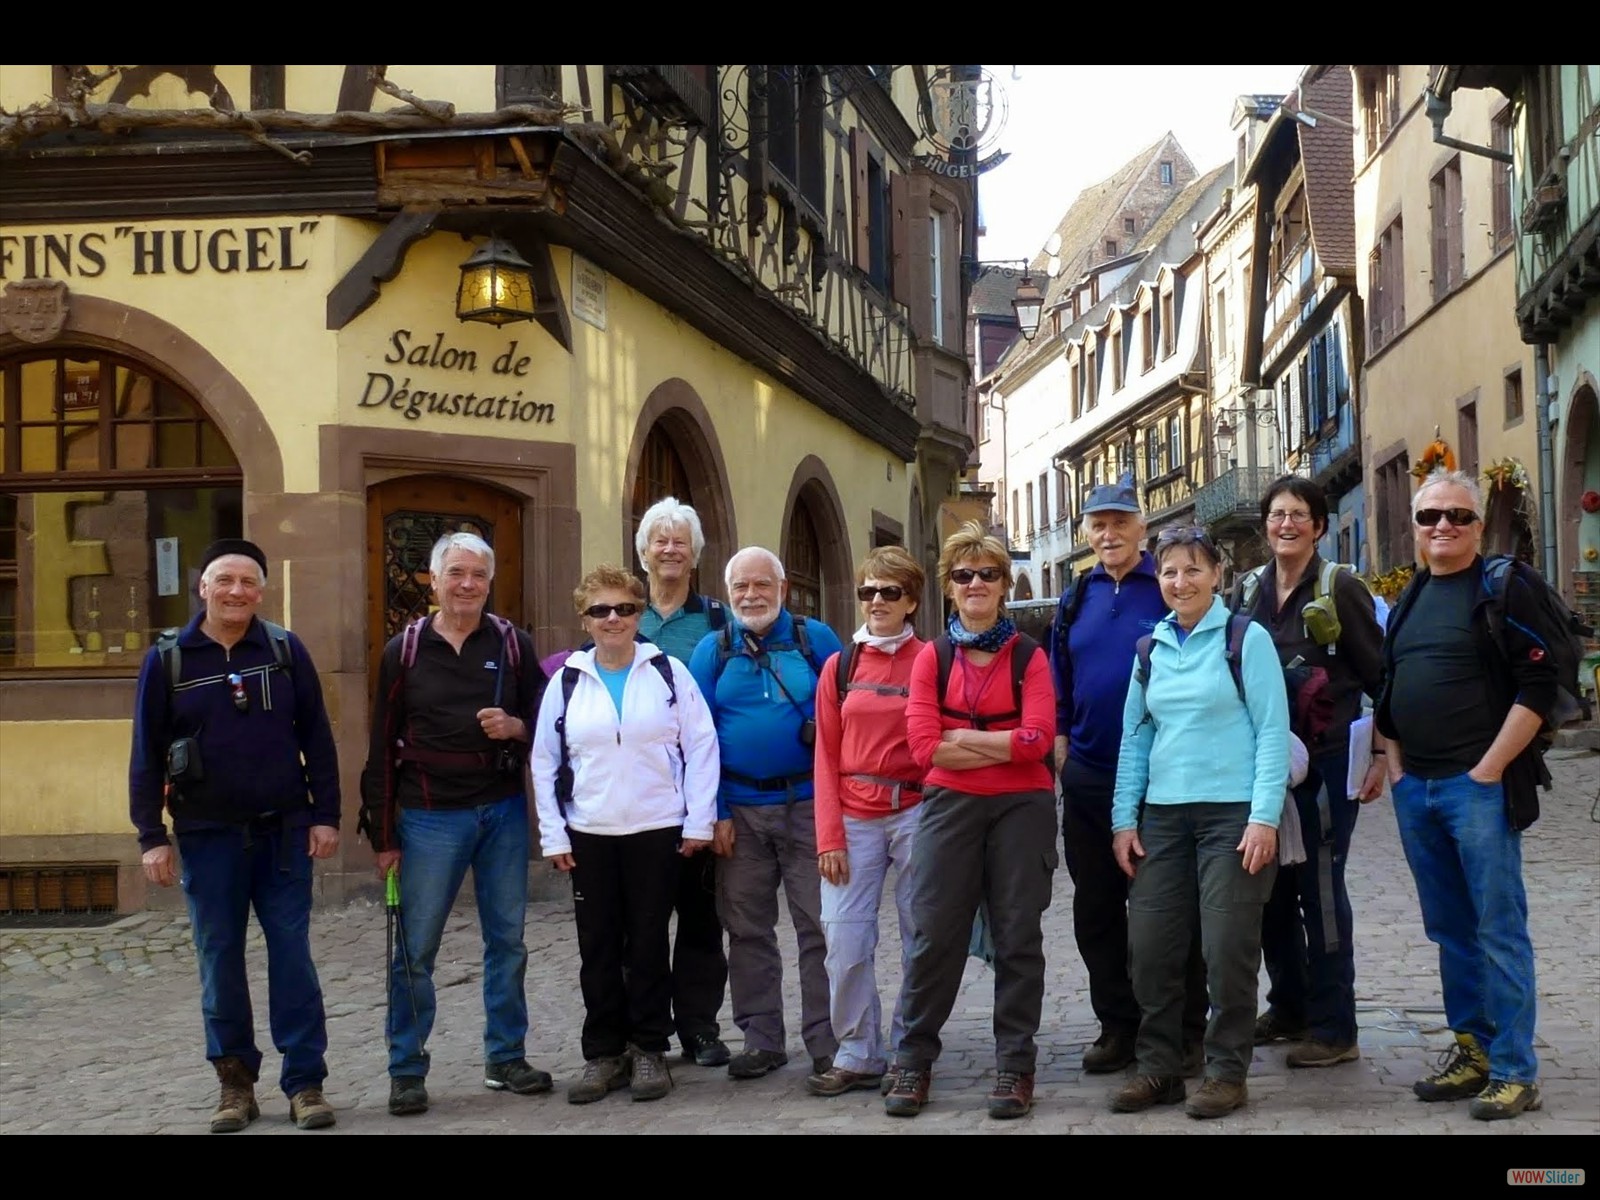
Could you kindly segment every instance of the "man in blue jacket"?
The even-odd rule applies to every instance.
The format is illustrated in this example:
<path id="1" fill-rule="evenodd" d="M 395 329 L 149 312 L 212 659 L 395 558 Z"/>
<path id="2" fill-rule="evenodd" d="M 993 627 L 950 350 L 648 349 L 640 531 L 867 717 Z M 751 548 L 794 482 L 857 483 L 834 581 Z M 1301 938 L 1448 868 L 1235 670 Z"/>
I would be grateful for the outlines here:
<path id="1" fill-rule="evenodd" d="M 767 549 L 749 546 L 735 554 L 724 571 L 733 619 L 719 632 L 706 634 L 695 650 L 689 666 L 710 706 L 718 732 L 722 767 L 713 850 L 721 858 L 717 874 L 719 916 L 728 935 L 728 979 L 734 1022 L 745 1035 L 745 1048 L 728 1063 L 731 1078 L 757 1078 L 787 1064 L 782 1001 L 782 960 L 776 936 L 778 885 L 782 885 L 797 936 L 802 1004 L 802 1035 L 815 1075 L 827 1071 L 837 1046 L 830 1019 L 813 805 L 814 696 L 819 665 L 842 647 L 834 633 L 819 621 L 791 615 L 784 607 L 788 587 L 781 561 Z"/>
<path id="2" fill-rule="evenodd" d="M 283 1057 L 280 1081 L 298 1128 L 331 1127 L 336 1116 L 322 1095 L 327 1040 L 322 993 L 309 948 L 312 859 L 334 855 L 339 843 L 340 791 L 335 746 L 316 671 L 305 647 L 294 634 L 257 618 L 267 574 L 266 556 L 253 542 L 224 538 L 203 552 L 199 590 L 205 609 L 173 638 L 165 634 L 145 657 L 138 682 L 130 768 L 130 814 L 139 836 L 145 877 L 159 886 L 172 886 L 180 870 L 163 818 L 164 799 L 171 811 L 201 980 L 207 1052 L 221 1083 L 220 1102 L 209 1124 L 212 1132 L 238 1132 L 260 1114 L 253 1090 L 262 1058 L 255 1041 L 244 953 L 249 911 L 253 906 L 265 938 L 270 973 L 269 1006 L 272 1036 Z"/>
<path id="3" fill-rule="evenodd" d="M 1056 762 L 1060 765 L 1064 859 L 1074 885 L 1073 908 L 1075 938 L 1089 977 L 1091 1004 L 1102 1031 L 1083 1056 L 1084 1071 L 1101 1074 L 1121 1070 L 1133 1062 L 1140 1010 L 1133 993 L 1128 964 L 1127 878 L 1112 857 L 1111 805 L 1123 728 L 1123 711 L 1138 639 L 1152 632 L 1166 612 L 1152 555 L 1145 549 L 1146 527 L 1131 476 L 1093 489 L 1082 509 L 1082 533 L 1096 553 L 1097 564 L 1063 590 L 1049 644 L 1057 694 Z M 1184 1021 L 1185 1073 L 1197 1074 L 1207 1017 L 1204 963 L 1196 943 L 1189 958 Z"/>

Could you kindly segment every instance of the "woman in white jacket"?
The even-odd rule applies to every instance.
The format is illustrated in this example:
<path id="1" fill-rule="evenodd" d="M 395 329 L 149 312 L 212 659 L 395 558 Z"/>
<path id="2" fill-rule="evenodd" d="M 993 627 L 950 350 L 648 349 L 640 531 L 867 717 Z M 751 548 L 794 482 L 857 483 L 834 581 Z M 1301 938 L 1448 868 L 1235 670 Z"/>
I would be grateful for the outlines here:
<path id="1" fill-rule="evenodd" d="M 592 648 L 572 653 L 545 691 L 533 740 L 532 769 L 543 856 L 572 877 L 580 955 L 580 984 L 586 1012 L 581 1041 L 586 1067 L 566 1093 L 571 1103 L 591 1103 L 630 1083 L 633 1100 L 659 1099 L 673 1087 L 665 1058 L 672 1032 L 669 927 L 682 861 L 712 840 L 720 765 L 716 732 L 706 703 L 686 666 L 650 643 L 635 640 L 646 597 L 641 580 L 608 563 L 588 573 L 573 594 Z"/>

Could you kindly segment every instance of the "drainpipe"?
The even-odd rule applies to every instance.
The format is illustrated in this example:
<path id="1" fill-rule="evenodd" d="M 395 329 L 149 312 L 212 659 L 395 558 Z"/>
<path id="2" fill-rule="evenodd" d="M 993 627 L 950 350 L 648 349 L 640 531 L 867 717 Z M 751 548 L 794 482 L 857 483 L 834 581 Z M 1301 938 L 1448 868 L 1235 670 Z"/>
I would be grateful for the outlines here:
<path id="1" fill-rule="evenodd" d="M 1542 571 L 1547 581 L 1558 587 L 1557 576 L 1558 569 L 1555 524 L 1555 498 L 1551 416 L 1557 382 L 1549 369 L 1548 343 L 1539 343 L 1535 346 L 1538 464 L 1540 479 L 1540 529 L 1542 548 Z"/>
<path id="2" fill-rule="evenodd" d="M 1438 144 L 1490 158 L 1508 165 L 1514 165 L 1514 158 L 1511 153 L 1486 146 L 1473 144 L 1444 135 L 1443 124 L 1452 111 L 1452 104 L 1448 96 L 1442 97 L 1430 89 L 1425 94 L 1425 105 L 1427 114 L 1433 126 L 1433 141 Z"/>

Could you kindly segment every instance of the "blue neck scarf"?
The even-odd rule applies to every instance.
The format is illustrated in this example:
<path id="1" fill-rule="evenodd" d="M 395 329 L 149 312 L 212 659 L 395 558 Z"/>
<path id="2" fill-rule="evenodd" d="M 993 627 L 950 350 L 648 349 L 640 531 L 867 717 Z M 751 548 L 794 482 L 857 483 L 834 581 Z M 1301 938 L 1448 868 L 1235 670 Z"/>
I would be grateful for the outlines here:
<path id="1" fill-rule="evenodd" d="M 983 652 L 998 652 L 1016 632 L 1014 622 L 1008 617 L 1002 616 L 995 625 L 979 633 L 971 632 L 962 624 L 958 613 L 951 613 L 946 631 L 953 645 Z"/>

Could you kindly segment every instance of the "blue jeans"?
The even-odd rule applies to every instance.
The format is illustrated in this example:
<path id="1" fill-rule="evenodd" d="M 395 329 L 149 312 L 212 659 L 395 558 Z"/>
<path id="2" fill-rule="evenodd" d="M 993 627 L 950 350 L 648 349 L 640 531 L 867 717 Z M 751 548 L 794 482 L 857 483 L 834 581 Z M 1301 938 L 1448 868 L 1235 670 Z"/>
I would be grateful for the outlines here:
<path id="1" fill-rule="evenodd" d="M 309 937 L 312 871 L 306 828 L 245 833 L 243 828 L 190 832 L 178 836 L 182 875 L 199 967 L 208 1060 L 237 1057 L 256 1079 L 262 1059 L 254 1038 L 252 1006 L 245 966 L 245 944 L 250 908 L 254 907 L 267 947 L 269 1020 L 273 1043 L 282 1056 L 280 1086 L 289 1097 L 307 1087 L 320 1087 L 328 1072 L 324 1059 L 327 1042 L 322 992 L 311 956 Z"/>
<path id="2" fill-rule="evenodd" d="M 842 1069 L 865 1074 L 883 1074 L 889 1061 L 883 1040 L 882 1009 L 875 969 L 883 888 L 891 862 L 899 869 L 894 894 L 901 935 L 901 980 L 905 977 L 912 944 L 911 902 L 913 879 L 911 867 L 921 804 L 870 821 L 843 815 L 850 879 L 843 885 L 821 882 L 821 912 L 827 943 L 826 962 L 830 994 L 830 1017 L 838 1044 L 833 1063 Z M 904 1032 L 903 1005 L 899 998 L 892 1009 L 889 1048 L 897 1046 Z"/>
<path id="3" fill-rule="evenodd" d="M 484 952 L 483 996 L 486 1016 L 483 1057 L 488 1064 L 523 1059 L 528 1021 L 524 984 L 527 957 L 524 941 L 529 841 L 526 801 L 521 794 L 502 801 L 464 809 L 399 809 L 398 819 L 402 857 L 399 879 L 403 935 L 395 948 L 390 999 L 389 1075 L 426 1077 L 429 1059 L 425 1046 L 437 1013 L 432 976 L 443 930 L 469 865 L 472 869 Z"/>
<path id="4" fill-rule="evenodd" d="M 1415 880 L 1427 935 L 1439 947 L 1441 983 L 1447 1021 L 1454 1032 L 1472 1034 L 1487 1051 L 1492 1078 L 1526 1084 L 1537 1080 L 1537 1062 L 1533 1049 L 1536 1013 L 1535 971 L 1521 866 L 1521 835 L 1509 829 L 1502 785 L 1477 783 L 1466 774 L 1428 781 L 1406 773 L 1393 787 L 1394 804 L 1402 845 Z"/>

